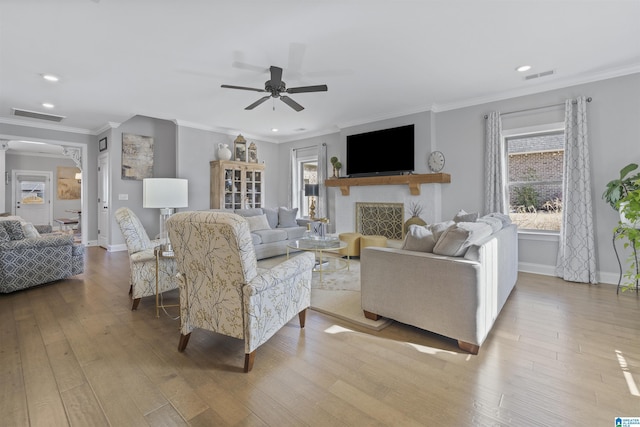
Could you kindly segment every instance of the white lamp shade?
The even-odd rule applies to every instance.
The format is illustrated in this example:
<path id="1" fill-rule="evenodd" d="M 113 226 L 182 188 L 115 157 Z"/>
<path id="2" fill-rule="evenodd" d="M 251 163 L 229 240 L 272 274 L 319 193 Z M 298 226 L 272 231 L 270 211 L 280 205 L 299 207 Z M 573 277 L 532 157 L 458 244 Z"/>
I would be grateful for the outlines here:
<path id="1" fill-rule="evenodd" d="M 188 207 L 188 180 L 184 179 L 170 178 L 147 178 L 143 180 L 143 208 L 179 208 Z"/>

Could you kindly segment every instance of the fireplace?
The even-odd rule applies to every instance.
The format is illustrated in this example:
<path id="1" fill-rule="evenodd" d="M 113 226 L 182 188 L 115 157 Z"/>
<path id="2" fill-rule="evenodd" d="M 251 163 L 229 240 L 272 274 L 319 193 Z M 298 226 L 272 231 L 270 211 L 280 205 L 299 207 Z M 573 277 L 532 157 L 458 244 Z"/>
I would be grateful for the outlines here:
<path id="1" fill-rule="evenodd" d="M 403 240 L 404 207 L 404 203 L 380 203 L 356 202 L 356 231 L 364 235 L 381 235 L 393 240 Z"/>

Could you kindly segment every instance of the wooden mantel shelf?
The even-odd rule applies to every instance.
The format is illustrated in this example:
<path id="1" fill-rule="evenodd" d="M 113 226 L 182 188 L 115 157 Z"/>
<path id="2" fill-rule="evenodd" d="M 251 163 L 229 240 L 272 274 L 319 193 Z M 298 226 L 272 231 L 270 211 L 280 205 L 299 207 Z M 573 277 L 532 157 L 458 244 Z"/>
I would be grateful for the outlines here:
<path id="1" fill-rule="evenodd" d="M 392 185 L 399 185 L 408 184 L 411 195 L 420 195 L 420 185 L 427 183 L 450 183 L 451 179 L 450 175 L 446 173 L 431 173 L 429 174 L 395 175 L 396 176 L 380 176 L 353 178 L 330 178 L 325 180 L 325 186 L 330 187 L 339 187 L 343 196 L 348 196 L 350 193 L 350 187 L 353 186 Z"/>

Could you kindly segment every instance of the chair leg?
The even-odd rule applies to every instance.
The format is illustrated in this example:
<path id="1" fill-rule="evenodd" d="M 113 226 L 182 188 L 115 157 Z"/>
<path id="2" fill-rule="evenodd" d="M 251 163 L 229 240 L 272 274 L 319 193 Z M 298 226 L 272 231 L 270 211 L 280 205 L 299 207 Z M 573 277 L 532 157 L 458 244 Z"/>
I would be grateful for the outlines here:
<path id="1" fill-rule="evenodd" d="M 129 291 L 129 295 L 132 295 L 132 285 L 131 283 Z"/>
<path id="2" fill-rule="evenodd" d="M 379 320 L 380 316 L 374 313 L 368 312 L 370 311 L 363 310 L 365 318 L 376 321 Z"/>
<path id="3" fill-rule="evenodd" d="M 480 347 L 476 345 L 459 340 L 458 341 L 458 347 L 462 350 L 466 351 L 474 355 L 477 355 Z"/>
<path id="4" fill-rule="evenodd" d="M 178 351 L 182 353 L 185 349 L 188 343 L 191 333 L 185 335 L 183 334 L 181 334 L 179 343 L 178 347 Z"/>
<path id="5" fill-rule="evenodd" d="M 141 298 L 137 298 L 133 300 L 131 311 L 137 310 L 139 303 Z"/>
<path id="6" fill-rule="evenodd" d="M 255 358 L 256 350 L 253 351 L 253 352 L 246 354 L 245 353 L 244 372 L 247 373 L 252 370 Z"/>
<path id="7" fill-rule="evenodd" d="M 304 309 L 300 312 L 299 313 L 299 319 L 300 327 L 303 328 L 305 327 L 306 313 L 306 309 Z"/>

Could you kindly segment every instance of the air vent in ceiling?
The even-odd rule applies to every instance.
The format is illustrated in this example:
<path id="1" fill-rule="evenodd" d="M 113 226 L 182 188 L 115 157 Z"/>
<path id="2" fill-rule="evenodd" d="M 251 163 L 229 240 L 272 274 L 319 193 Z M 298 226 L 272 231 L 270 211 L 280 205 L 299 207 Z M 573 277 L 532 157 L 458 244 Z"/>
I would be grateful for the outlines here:
<path id="1" fill-rule="evenodd" d="M 18 116 L 32 118 L 50 121 L 59 122 L 66 118 L 65 116 L 54 115 L 50 114 L 21 109 L 13 108 L 13 115 Z"/>
<path id="2" fill-rule="evenodd" d="M 547 76 L 555 74 L 555 71 L 553 70 L 548 70 L 550 71 L 546 71 L 535 74 L 533 74 L 525 76 L 525 80 L 529 80 L 534 79 L 541 77 Z"/>

